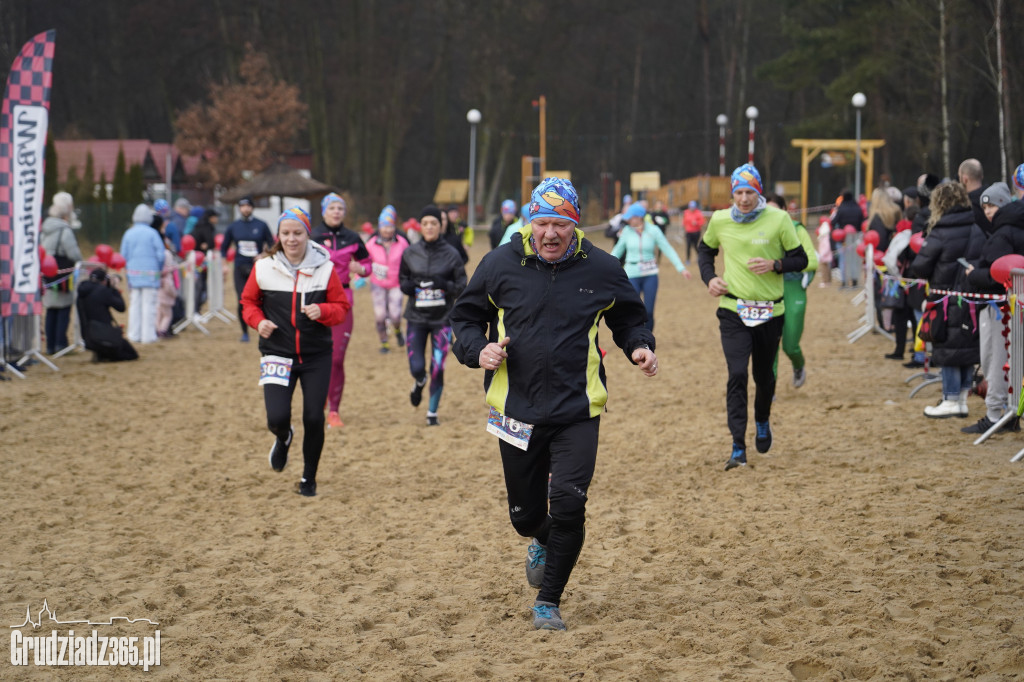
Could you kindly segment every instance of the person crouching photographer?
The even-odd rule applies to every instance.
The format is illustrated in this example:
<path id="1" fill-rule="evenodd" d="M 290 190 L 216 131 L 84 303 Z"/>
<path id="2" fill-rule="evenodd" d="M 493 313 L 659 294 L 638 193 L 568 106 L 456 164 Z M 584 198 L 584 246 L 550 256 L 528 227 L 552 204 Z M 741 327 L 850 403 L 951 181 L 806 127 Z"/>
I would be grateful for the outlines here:
<path id="1" fill-rule="evenodd" d="M 78 289 L 77 308 L 82 336 L 87 349 L 94 352 L 93 362 L 135 360 L 140 356 L 124 336 L 121 327 L 116 325 L 110 312 L 111 308 L 119 312 L 124 312 L 126 308 L 122 295 L 117 288 L 120 278 L 116 275 L 109 275 L 104 269 L 100 268 L 91 272 L 87 281 L 80 284 Z"/>

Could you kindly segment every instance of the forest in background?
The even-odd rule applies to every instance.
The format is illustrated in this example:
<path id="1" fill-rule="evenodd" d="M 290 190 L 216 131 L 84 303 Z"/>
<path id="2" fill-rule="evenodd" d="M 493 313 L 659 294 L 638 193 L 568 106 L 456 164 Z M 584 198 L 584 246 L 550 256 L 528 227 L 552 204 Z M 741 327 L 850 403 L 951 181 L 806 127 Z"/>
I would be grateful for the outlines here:
<path id="1" fill-rule="evenodd" d="M 718 114 L 728 115 L 727 167 L 746 161 L 748 105 L 758 107 L 756 162 L 768 182 L 799 179 L 799 152 L 789 145 L 793 137 L 854 138 L 853 92 L 866 93 L 862 137 L 886 139 L 875 169 L 903 187 L 923 171 L 952 176 L 962 158 L 980 158 L 988 181 L 1002 179 L 996 36 L 997 7 L 1004 42 L 1004 111 L 1024 111 L 1024 3 L 999 0 L 787 0 L 771 5 L 745 0 L 652 0 L 648 2 L 497 0 L 476 3 L 465 0 L 312 0 L 290 3 L 267 0 L 4 0 L 0 5 L 0 74 L 2 78 L 21 45 L 40 30 L 57 29 L 50 133 L 58 138 L 142 138 L 171 142 L 177 115 L 207 98 L 211 84 L 236 82 L 247 42 L 266 55 L 275 77 L 296 86 L 306 107 L 306 126 L 295 133 L 294 148 L 312 152 L 315 176 L 352 194 L 367 215 L 389 201 L 408 215 L 430 200 L 439 178 L 466 178 L 469 153 L 468 109 L 482 111 L 477 140 L 478 198 L 490 215 L 505 196 L 518 196 L 521 155 L 538 155 L 538 115 L 531 103 L 543 94 L 547 101 L 547 168 L 570 169 L 585 201 L 599 194 L 603 174 L 628 186 L 629 172 L 659 170 L 663 182 L 718 170 Z M 812 171 L 811 201 L 830 200 L 854 179 L 853 165 Z M 1007 167 L 1024 161 L 1024 124 L 1011 116 L 1004 123 Z"/>

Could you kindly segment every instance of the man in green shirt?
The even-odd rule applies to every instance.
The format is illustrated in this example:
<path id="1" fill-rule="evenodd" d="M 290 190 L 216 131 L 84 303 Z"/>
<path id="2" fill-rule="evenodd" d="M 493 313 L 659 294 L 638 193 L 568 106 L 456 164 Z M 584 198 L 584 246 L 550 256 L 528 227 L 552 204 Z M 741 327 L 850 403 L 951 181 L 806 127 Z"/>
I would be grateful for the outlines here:
<path id="1" fill-rule="evenodd" d="M 733 207 L 713 213 L 698 249 L 698 261 L 702 279 L 711 295 L 721 298 L 717 312 L 722 346 L 728 368 L 727 399 L 727 420 L 733 441 L 732 452 L 725 471 L 746 465 L 747 388 L 748 366 L 751 361 L 755 388 L 754 414 L 756 430 L 755 444 L 759 453 L 767 453 L 772 444 L 770 413 L 776 382 L 773 367 L 783 327 L 784 303 L 783 273 L 802 271 L 807 265 L 808 257 L 786 212 L 766 205 L 760 176 L 754 165 L 746 164 L 734 170 L 731 179 Z M 715 271 L 715 259 L 723 247 L 724 274 L 720 277 Z"/>

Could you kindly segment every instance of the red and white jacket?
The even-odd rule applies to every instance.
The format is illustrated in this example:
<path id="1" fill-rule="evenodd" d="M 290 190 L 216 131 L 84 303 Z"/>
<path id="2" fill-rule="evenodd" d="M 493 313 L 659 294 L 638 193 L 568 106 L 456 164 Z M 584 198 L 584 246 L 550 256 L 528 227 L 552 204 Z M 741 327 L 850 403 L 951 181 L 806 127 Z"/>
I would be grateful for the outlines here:
<path id="1" fill-rule="evenodd" d="M 339 324 L 345 320 L 350 310 L 350 303 L 336 274 L 327 249 L 310 240 L 305 259 L 297 270 L 293 270 L 282 252 L 256 261 L 241 297 L 244 321 L 255 329 L 266 318 L 278 326 L 268 338 L 260 337 L 259 346 L 261 353 L 295 358 L 302 363 L 302 358 L 332 352 L 332 337 L 329 327 Z M 320 307 L 321 315 L 318 320 L 310 320 L 301 310 L 303 306 L 316 303 Z"/>

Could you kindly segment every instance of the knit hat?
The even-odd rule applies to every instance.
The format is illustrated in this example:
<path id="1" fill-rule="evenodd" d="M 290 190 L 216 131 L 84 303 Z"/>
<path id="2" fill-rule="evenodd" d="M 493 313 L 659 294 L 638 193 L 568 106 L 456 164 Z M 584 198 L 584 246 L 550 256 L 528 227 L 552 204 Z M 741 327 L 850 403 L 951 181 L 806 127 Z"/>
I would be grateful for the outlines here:
<path id="1" fill-rule="evenodd" d="M 1013 183 L 1017 190 L 1024 192 L 1024 162 L 1015 169 L 1013 176 Z"/>
<path id="2" fill-rule="evenodd" d="M 1008 187 L 1005 182 L 995 182 L 981 193 L 980 204 L 990 204 L 1001 208 L 1013 201 Z"/>
<path id="3" fill-rule="evenodd" d="M 386 205 L 381 212 L 378 219 L 378 226 L 381 227 L 387 226 L 394 227 L 397 219 L 397 210 L 391 205 Z"/>
<path id="4" fill-rule="evenodd" d="M 630 194 L 627 194 L 622 197 L 622 204 L 623 208 L 625 208 L 634 201 Z"/>
<path id="5" fill-rule="evenodd" d="M 646 209 L 638 202 L 630 205 L 624 214 L 624 218 L 627 220 L 634 218 L 643 218 L 646 214 Z"/>
<path id="6" fill-rule="evenodd" d="M 688 202 L 688 208 L 692 210 L 698 208 L 698 204 L 696 200 L 692 200 Z"/>
<path id="7" fill-rule="evenodd" d="M 51 206 L 48 212 L 50 216 L 65 218 L 70 217 L 74 211 L 74 203 L 72 195 L 66 192 L 57 192 L 52 199 Z"/>
<path id="8" fill-rule="evenodd" d="M 170 206 L 166 200 L 161 198 L 156 200 L 153 207 L 155 212 L 161 216 L 165 218 L 169 215 L 171 211 Z"/>
<path id="9" fill-rule="evenodd" d="M 423 208 L 421 212 L 420 221 L 425 217 L 431 216 L 438 220 L 439 224 L 441 221 L 441 210 L 435 205 L 431 204 Z"/>
<path id="10" fill-rule="evenodd" d="M 737 189 L 745 187 L 754 191 L 759 195 L 763 194 L 763 189 L 761 177 L 756 168 L 751 164 L 743 164 L 735 169 L 731 176 L 731 192 L 735 193 Z"/>
<path id="11" fill-rule="evenodd" d="M 151 208 L 142 202 L 141 204 L 137 205 L 132 214 L 132 220 L 133 224 L 143 224 L 149 226 L 153 220 L 153 212 Z"/>
<path id="12" fill-rule="evenodd" d="M 192 208 L 191 204 L 187 198 L 183 197 L 179 197 L 174 204 L 174 209 L 183 209 L 187 211 Z"/>
<path id="13" fill-rule="evenodd" d="M 283 212 L 279 218 L 277 225 L 279 230 L 282 222 L 286 220 L 294 220 L 300 223 L 305 227 L 307 234 L 311 234 L 311 222 L 309 214 L 298 206 L 293 206 Z"/>
<path id="14" fill-rule="evenodd" d="M 543 180 L 532 192 L 529 210 L 531 220 L 540 217 L 549 217 L 567 219 L 578 225 L 580 216 L 579 200 L 575 189 L 569 180 L 555 177 L 550 177 Z"/>
<path id="15" fill-rule="evenodd" d="M 530 222 L 529 211 L 530 203 L 526 203 L 521 206 L 520 211 L 520 217 L 523 223 L 525 224 Z"/>
<path id="16" fill-rule="evenodd" d="M 343 209 L 347 209 L 347 205 L 344 199 L 336 193 L 332 192 L 323 197 L 320 207 L 323 214 L 327 209 L 330 204 L 337 202 L 341 203 Z"/>
<path id="17" fill-rule="evenodd" d="M 929 173 L 925 175 L 923 183 L 919 184 L 917 188 L 919 197 L 925 199 L 929 199 L 933 190 L 940 184 L 941 180 L 933 174 Z"/>
<path id="18" fill-rule="evenodd" d="M 516 211 L 516 206 L 515 202 L 511 199 L 507 199 L 502 202 L 501 207 L 501 213 L 514 215 Z"/>
<path id="19" fill-rule="evenodd" d="M 252 197 L 247 195 L 247 196 L 241 198 L 238 202 L 238 206 L 254 206 Z"/>

